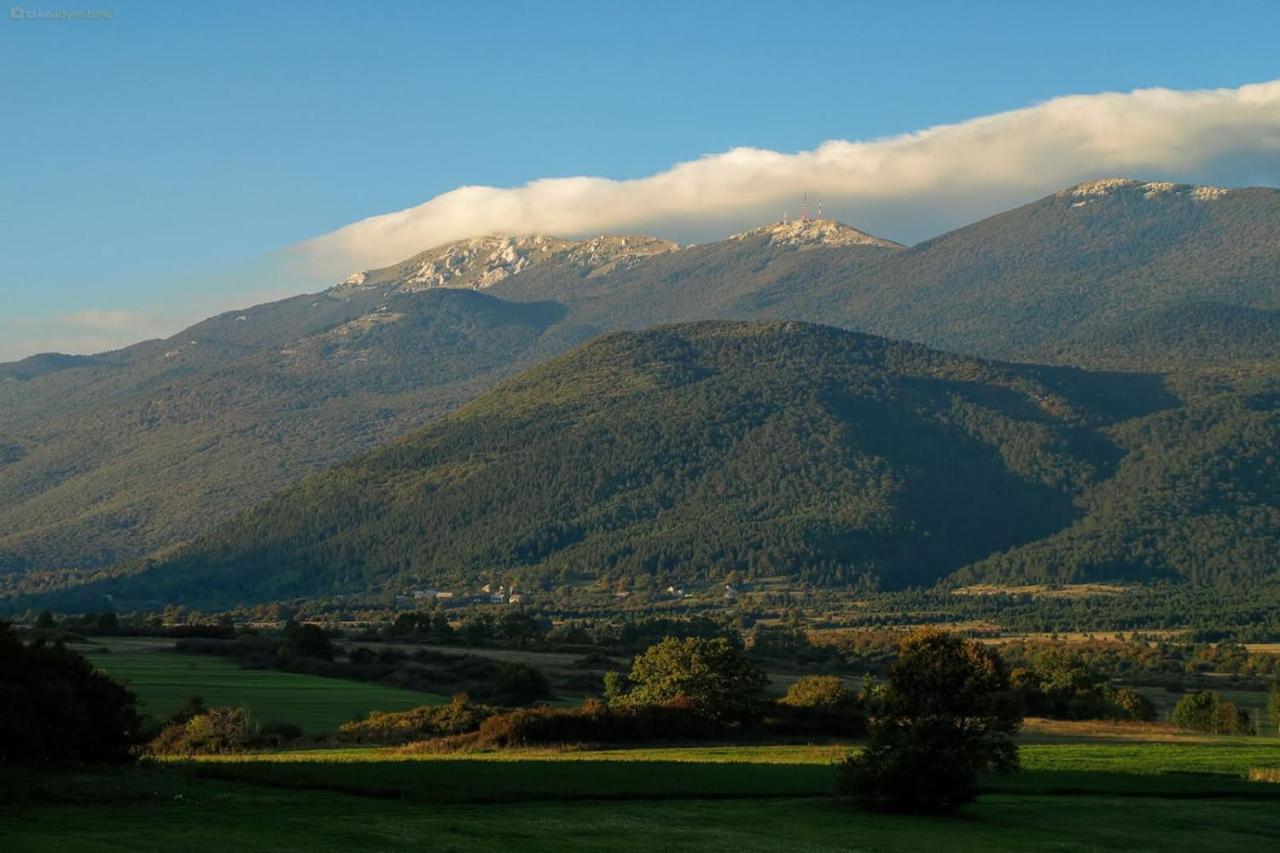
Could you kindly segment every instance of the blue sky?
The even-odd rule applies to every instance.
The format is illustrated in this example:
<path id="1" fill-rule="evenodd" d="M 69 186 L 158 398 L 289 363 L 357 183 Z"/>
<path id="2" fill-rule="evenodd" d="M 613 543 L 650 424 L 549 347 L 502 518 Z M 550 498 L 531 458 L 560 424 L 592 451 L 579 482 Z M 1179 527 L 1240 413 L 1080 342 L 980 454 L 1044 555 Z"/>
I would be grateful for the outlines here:
<path id="1" fill-rule="evenodd" d="M 110 9 L 106 21 L 0 20 L 4 156 L 0 160 L 0 258 L 4 271 L 0 358 L 47 348 L 75 349 L 123 335 L 155 333 L 181 316 L 272 293 L 275 282 L 251 279 L 254 258 L 369 216 L 411 207 L 461 185 L 515 186 L 539 178 L 595 175 L 618 179 L 643 177 L 690 159 L 744 145 L 788 153 L 812 148 L 829 139 L 866 140 L 1023 107 L 1058 96 L 1159 86 L 1175 89 L 1228 88 L 1280 78 L 1280 3 L 1185 3 L 714 3 L 162 3 L 69 1 L 21 4 L 28 9 Z M 56 318 L 88 317 L 76 331 Z M 155 322 L 131 326 L 129 318 L 145 314 Z"/>

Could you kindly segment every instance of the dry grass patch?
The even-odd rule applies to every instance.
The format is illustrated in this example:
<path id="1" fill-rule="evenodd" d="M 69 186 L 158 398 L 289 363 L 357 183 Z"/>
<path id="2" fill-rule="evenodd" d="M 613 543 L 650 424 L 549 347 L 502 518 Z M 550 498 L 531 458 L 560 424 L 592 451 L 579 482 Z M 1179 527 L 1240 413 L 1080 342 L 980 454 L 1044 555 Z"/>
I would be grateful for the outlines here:
<path id="1" fill-rule="evenodd" d="M 952 591 L 952 595 L 967 596 L 1010 595 L 1023 595 L 1038 598 L 1065 598 L 1070 599 L 1118 595 L 1129 591 L 1131 587 L 1114 584 L 1098 583 L 1083 583 L 1057 586 L 1038 584 L 1003 586 L 992 584 L 976 584 L 958 588 Z"/>

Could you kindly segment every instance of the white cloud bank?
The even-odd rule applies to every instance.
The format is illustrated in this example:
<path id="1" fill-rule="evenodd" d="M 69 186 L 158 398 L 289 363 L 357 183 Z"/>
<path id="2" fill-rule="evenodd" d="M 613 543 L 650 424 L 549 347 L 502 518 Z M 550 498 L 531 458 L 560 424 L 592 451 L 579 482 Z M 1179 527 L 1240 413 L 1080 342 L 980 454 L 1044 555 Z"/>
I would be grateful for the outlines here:
<path id="1" fill-rule="evenodd" d="M 1231 89 L 1184 91 L 1161 89 L 1061 97 L 1026 108 L 872 141 L 830 141 L 811 151 L 789 154 L 743 147 L 678 165 L 649 177 L 623 181 L 589 177 L 538 180 L 517 188 L 463 187 L 406 210 L 362 220 L 206 282 L 183 284 L 181 303 L 151 306 L 144 312 L 99 309 L 41 318 L 0 316 L 0 361 L 41 351 L 92 352 L 122 346 L 148 336 L 165 336 L 209 314 L 333 284 L 353 271 L 387 265 L 444 242 L 490 232 L 541 232 L 566 237 L 638 231 L 690 242 L 716 238 L 778 218 L 785 206 L 796 215 L 801 192 L 823 197 L 824 213 L 899 242 L 914 242 L 1085 180 L 1114 176 L 1229 185 L 1280 185 L 1280 84 L 1279 80 Z"/>
<path id="2" fill-rule="evenodd" d="M 642 230 L 677 239 L 703 239 L 776 218 L 786 204 L 796 214 L 801 192 L 822 196 L 826 213 L 907 243 L 1087 179 L 1112 176 L 1228 184 L 1277 183 L 1280 178 L 1280 80 L 1232 89 L 1181 91 L 1157 88 L 1129 92 L 1061 97 L 1030 107 L 873 141 L 828 141 L 812 151 L 789 154 L 743 147 L 684 163 L 645 178 L 621 181 L 589 176 L 538 180 L 517 188 L 469 186 L 441 194 L 416 207 L 365 219 L 295 247 L 288 253 L 308 271 L 334 280 L 352 271 L 388 265 L 434 245 L 487 232 L 545 233 L 566 236 Z"/>

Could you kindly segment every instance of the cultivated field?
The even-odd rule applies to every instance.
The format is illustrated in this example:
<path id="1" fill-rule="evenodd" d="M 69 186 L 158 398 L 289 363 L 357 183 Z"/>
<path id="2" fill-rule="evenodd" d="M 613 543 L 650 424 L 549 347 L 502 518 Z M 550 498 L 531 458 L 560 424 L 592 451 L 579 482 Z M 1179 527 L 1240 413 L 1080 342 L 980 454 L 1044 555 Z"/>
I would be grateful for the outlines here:
<path id="1" fill-rule="evenodd" d="M 138 695 L 142 711 L 158 717 L 168 716 L 180 708 L 192 694 L 201 696 L 207 706 L 238 706 L 247 708 L 258 722 L 293 722 L 309 733 L 331 732 L 346 721 L 363 717 L 373 710 L 400 710 L 447 701 L 447 697 L 365 683 L 265 670 L 247 670 L 218 657 L 172 653 L 173 640 L 146 638 L 110 638 L 79 648 L 95 665 L 128 684 Z"/>

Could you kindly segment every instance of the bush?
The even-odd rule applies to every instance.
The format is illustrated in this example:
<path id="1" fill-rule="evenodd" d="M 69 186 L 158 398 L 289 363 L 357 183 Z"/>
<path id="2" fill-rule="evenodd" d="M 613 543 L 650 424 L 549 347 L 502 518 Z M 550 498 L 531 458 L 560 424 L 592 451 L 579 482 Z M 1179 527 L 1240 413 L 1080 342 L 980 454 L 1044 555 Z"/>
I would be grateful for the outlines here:
<path id="1" fill-rule="evenodd" d="M 7 623 L 0 623 L 0 763 L 95 762 L 114 763 L 128 761 L 140 727 L 134 694 L 92 666 L 79 653 L 60 647 L 23 644 Z"/>
<path id="2" fill-rule="evenodd" d="M 869 697 L 870 739 L 863 753 L 845 760 L 840 769 L 838 788 L 868 808 L 908 812 L 949 812 L 974 799 L 977 775 L 986 770 L 1011 771 L 1017 767 L 1017 749 L 1012 737 L 1021 725 L 1021 709 L 1017 696 L 1010 690 L 1009 673 L 998 653 L 978 643 L 926 628 L 910 635 L 902 643 L 897 660 L 888 668 L 887 683 Z"/>
<path id="3" fill-rule="evenodd" d="M 270 747 L 279 747 L 298 740 L 302 738 L 304 733 L 300 726 L 291 722 L 271 722 L 261 726 L 254 739 L 259 745 Z"/>
<path id="4" fill-rule="evenodd" d="M 1144 722 L 1150 722 L 1157 719 L 1157 711 L 1153 702 L 1141 693 L 1129 688 L 1114 688 L 1106 691 L 1106 697 L 1112 710 L 1111 719 Z"/>
<path id="5" fill-rule="evenodd" d="M 445 706 L 423 706 L 403 712 L 373 712 L 364 720 L 346 723 L 339 727 L 339 736 L 344 739 L 363 743 L 396 744 L 460 734 L 477 730 L 483 721 L 495 713 L 495 708 L 472 702 L 466 694 L 458 694 Z"/>
<path id="6" fill-rule="evenodd" d="M 1150 721 L 1156 718 L 1155 706 L 1142 695 L 1129 688 L 1117 688 L 1105 683 L 1104 675 L 1089 666 L 1083 657 L 1070 650 L 1054 647 L 1036 654 L 1036 669 L 1018 668 L 1010 674 L 1011 683 L 1020 697 L 1025 715 L 1068 720 L 1119 720 Z"/>
<path id="7" fill-rule="evenodd" d="M 702 739 L 723 735 L 727 730 L 723 725 L 701 713 L 686 700 L 659 705 L 612 708 L 597 700 L 589 700 L 579 708 L 566 709 L 543 706 L 519 709 L 489 717 L 471 734 L 415 745 L 415 751 L 439 751 L 473 749 L 500 749 L 556 745 L 646 743 L 665 740 Z"/>
<path id="8" fill-rule="evenodd" d="M 852 711 L 857 709 L 859 703 L 857 693 L 844 684 L 840 677 L 825 675 L 813 675 L 800 678 L 790 686 L 780 703 L 791 707 L 832 712 Z"/>
<path id="9" fill-rule="evenodd" d="M 1170 720 L 1176 727 L 1197 731 L 1220 734 L 1254 734 L 1253 722 L 1248 713 L 1234 704 L 1222 701 L 1218 693 L 1207 691 L 1200 691 L 1195 693 L 1185 695 L 1174 707 Z"/>
<path id="10" fill-rule="evenodd" d="M 316 625 L 289 620 L 281 633 L 284 641 L 280 649 L 281 655 L 288 657 L 292 656 L 331 661 L 334 655 L 332 643 L 323 630 Z"/>
<path id="11" fill-rule="evenodd" d="M 793 683 L 783 698 L 778 700 L 766 718 L 766 729 L 773 734 L 839 737 L 852 737 L 864 734 L 866 730 L 866 721 L 859 695 L 847 686 L 838 677 L 814 675 L 802 678 Z"/>
<path id="12" fill-rule="evenodd" d="M 500 665 L 494 677 L 492 695 L 492 699 L 495 703 L 505 705 L 523 705 L 551 696 L 551 691 L 548 681 L 540 671 L 524 664 L 505 663 Z"/>
<path id="13" fill-rule="evenodd" d="M 244 752 L 256 743 L 248 712 L 244 708 L 222 707 L 209 709 L 184 721 L 175 721 L 166 726 L 157 737 L 148 744 L 147 751 L 152 754 L 186 756 L 216 754 L 230 754 Z"/>
<path id="14" fill-rule="evenodd" d="M 348 657 L 350 663 L 356 665 L 369 665 L 377 662 L 378 658 L 378 654 L 372 649 L 365 647 L 358 647 L 350 650 Z"/>

